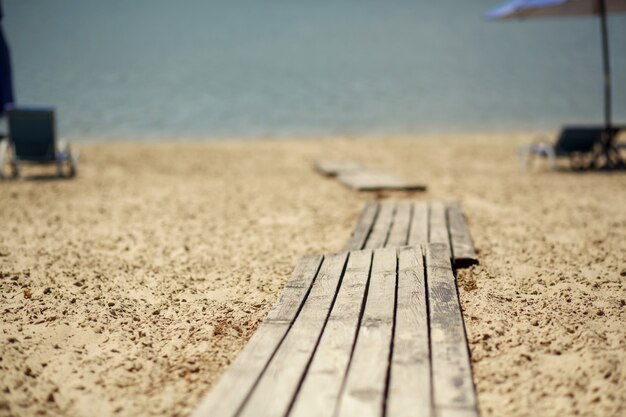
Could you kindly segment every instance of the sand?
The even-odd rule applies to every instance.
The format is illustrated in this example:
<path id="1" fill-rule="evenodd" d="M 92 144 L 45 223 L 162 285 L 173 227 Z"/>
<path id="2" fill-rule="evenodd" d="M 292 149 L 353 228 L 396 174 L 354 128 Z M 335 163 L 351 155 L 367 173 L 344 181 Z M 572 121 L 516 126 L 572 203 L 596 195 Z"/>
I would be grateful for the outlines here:
<path id="1" fill-rule="evenodd" d="M 186 416 L 234 358 L 275 301 L 297 259 L 304 254 L 338 251 L 348 238 L 364 202 L 374 198 L 460 199 L 467 215 L 482 264 L 459 273 L 459 281 L 481 412 L 486 416 L 552 416 L 575 415 L 620 416 L 626 412 L 626 174 L 551 172 L 542 163 L 530 173 L 519 172 L 514 147 L 529 140 L 529 135 L 463 136 L 411 138 L 201 142 L 81 144 L 80 176 L 73 181 L 32 180 L 0 182 L 0 375 L 0 416 Z M 427 193 L 359 194 L 315 173 L 310 165 L 321 157 L 355 159 L 371 167 L 392 170 L 410 180 L 429 184 Z M 55 172 L 32 168 L 27 173 Z"/>

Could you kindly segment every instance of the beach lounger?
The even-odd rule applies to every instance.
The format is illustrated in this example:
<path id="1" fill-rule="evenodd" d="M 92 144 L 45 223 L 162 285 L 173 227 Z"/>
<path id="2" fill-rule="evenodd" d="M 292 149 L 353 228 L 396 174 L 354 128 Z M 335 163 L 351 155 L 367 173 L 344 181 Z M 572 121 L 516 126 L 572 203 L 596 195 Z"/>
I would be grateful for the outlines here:
<path id="1" fill-rule="evenodd" d="M 548 158 L 550 166 L 553 170 L 556 166 L 556 158 L 561 157 L 565 157 L 569 158 L 571 167 L 579 169 L 591 167 L 594 163 L 600 148 L 601 148 L 607 130 L 602 126 L 582 126 L 578 127 L 572 126 L 563 128 L 556 142 L 552 145 L 545 137 L 541 138 L 533 144 L 524 146 L 519 149 L 520 162 L 522 169 L 526 169 L 532 156 L 540 156 Z M 612 135 L 616 135 L 619 129 L 614 127 Z"/>
<path id="2" fill-rule="evenodd" d="M 13 179 L 20 176 L 20 165 L 25 163 L 32 164 L 56 164 L 58 176 L 72 177 L 76 175 L 78 156 L 77 152 L 72 152 L 68 144 L 57 142 L 54 110 L 50 108 L 15 108 L 7 112 L 10 158 L 9 162 Z"/>

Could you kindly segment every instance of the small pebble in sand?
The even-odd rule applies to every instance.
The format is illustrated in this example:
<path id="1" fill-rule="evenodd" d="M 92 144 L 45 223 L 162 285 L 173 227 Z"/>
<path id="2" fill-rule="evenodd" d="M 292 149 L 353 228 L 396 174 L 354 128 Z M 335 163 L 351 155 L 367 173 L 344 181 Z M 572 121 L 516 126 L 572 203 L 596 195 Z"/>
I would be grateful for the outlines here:
<path id="1" fill-rule="evenodd" d="M 32 292 L 27 288 L 23 290 L 23 294 L 24 298 L 28 299 L 32 298 Z"/>

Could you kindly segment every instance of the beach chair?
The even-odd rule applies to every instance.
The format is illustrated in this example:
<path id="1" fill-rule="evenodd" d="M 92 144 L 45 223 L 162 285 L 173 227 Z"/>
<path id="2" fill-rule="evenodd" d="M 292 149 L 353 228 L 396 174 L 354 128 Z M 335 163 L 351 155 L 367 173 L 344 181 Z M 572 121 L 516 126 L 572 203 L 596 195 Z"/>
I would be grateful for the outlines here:
<path id="1" fill-rule="evenodd" d="M 560 157 L 565 157 L 569 158 L 571 167 L 575 169 L 582 169 L 591 167 L 594 163 L 597 156 L 598 149 L 601 148 L 606 135 L 606 129 L 602 126 L 569 126 L 562 129 L 555 144 L 550 143 L 546 137 L 542 137 L 532 144 L 520 147 L 518 152 L 522 169 L 526 170 L 532 156 L 548 157 L 549 165 L 553 170 L 556 166 L 556 159 Z M 617 133 L 617 129 L 614 129 L 613 135 Z"/>
<path id="2" fill-rule="evenodd" d="M 78 153 L 71 150 L 69 144 L 57 141 L 54 110 L 50 108 L 15 108 L 7 111 L 8 131 L 9 142 L 8 143 L 10 158 L 9 162 L 13 178 L 19 177 L 21 164 L 56 164 L 58 176 L 73 177 L 77 173 Z"/>

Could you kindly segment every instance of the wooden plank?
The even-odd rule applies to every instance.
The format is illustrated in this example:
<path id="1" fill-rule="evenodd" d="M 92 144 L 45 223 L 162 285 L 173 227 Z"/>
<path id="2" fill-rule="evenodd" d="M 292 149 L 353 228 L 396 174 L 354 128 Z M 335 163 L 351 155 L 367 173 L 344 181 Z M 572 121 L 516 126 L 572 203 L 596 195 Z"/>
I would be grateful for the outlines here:
<path id="1" fill-rule="evenodd" d="M 287 413 L 322 333 L 329 313 L 336 295 L 347 257 L 346 253 L 326 256 L 305 302 L 298 316 L 285 337 L 239 415 L 243 417 L 259 416 L 272 417 L 282 417 Z M 236 391 L 239 387 L 233 386 Z"/>
<path id="2" fill-rule="evenodd" d="M 291 324 L 295 318 L 297 312 L 305 300 L 307 292 L 311 287 L 313 280 L 320 268 L 324 257 L 319 255 L 307 256 L 300 259 L 291 277 L 287 282 L 278 301 L 274 305 L 263 322 L 283 322 Z"/>
<path id="3" fill-rule="evenodd" d="M 425 185 L 412 182 L 405 180 L 387 172 L 366 170 L 357 170 L 355 171 L 345 172 L 338 174 L 338 180 L 350 188 L 360 191 L 402 190 L 409 191 L 426 191 Z"/>
<path id="4" fill-rule="evenodd" d="M 395 210 L 395 205 L 392 203 L 384 202 L 380 204 L 379 211 L 374 225 L 365 245 L 365 249 L 375 249 L 384 247 L 388 237 L 392 223 Z"/>
<path id="5" fill-rule="evenodd" d="M 336 176 L 340 174 L 364 169 L 363 168 L 362 165 L 357 162 L 348 160 L 323 160 L 319 161 L 314 164 L 314 168 L 320 173 L 327 176 Z"/>
<path id="6" fill-rule="evenodd" d="M 455 266 L 460 268 L 469 266 L 478 263 L 478 257 L 473 245 L 465 217 L 462 212 L 460 204 L 455 202 L 448 204 L 447 209 L 449 232 L 452 248 L 452 253 L 454 258 Z"/>
<path id="7" fill-rule="evenodd" d="M 439 408 L 437 411 L 437 417 L 476 417 L 480 415 L 476 410 L 472 409 L 458 408 Z"/>
<path id="8" fill-rule="evenodd" d="M 344 247 L 343 251 L 358 250 L 363 248 L 373 227 L 375 221 L 379 210 L 379 203 L 371 202 L 366 204 L 360 215 L 357 225 L 350 239 Z"/>
<path id="9" fill-rule="evenodd" d="M 345 386 L 338 404 L 337 416 L 364 417 L 383 415 L 384 400 L 391 345 L 395 298 L 396 276 L 396 266 L 397 262 L 396 249 L 387 248 L 374 251 L 371 274 L 366 303 L 362 318 L 352 359 L 346 379 Z"/>
<path id="10" fill-rule="evenodd" d="M 440 243 L 446 246 L 450 258 L 452 257 L 449 237 L 447 224 L 446 207 L 443 202 L 433 202 L 430 206 L 429 243 Z"/>
<path id="11" fill-rule="evenodd" d="M 396 316 L 395 320 L 394 343 L 388 394 L 386 417 L 428 417 L 432 415 L 428 326 L 423 256 L 421 247 L 406 247 L 399 250 L 398 261 L 398 282 Z"/>
<path id="12" fill-rule="evenodd" d="M 419 246 L 428 243 L 429 212 L 429 208 L 427 203 L 422 203 L 414 202 L 412 209 L 412 216 L 409 234 L 408 245 L 413 246 Z"/>
<path id="13" fill-rule="evenodd" d="M 451 266 L 447 247 L 442 244 L 429 244 L 426 248 L 426 263 L 429 311 L 430 315 L 430 335 L 433 396 L 434 406 L 436 414 L 459 413 L 469 416 L 477 416 L 478 412 L 469 354 L 463 319 L 458 296 L 456 283 Z"/>
<path id="14" fill-rule="evenodd" d="M 309 256 L 301 259 L 295 268 L 278 302 L 274 305 L 267 318 L 260 326 L 224 374 L 208 394 L 204 398 L 191 417 L 198 417 L 222 416 L 227 417 L 234 416 L 249 394 L 258 380 L 280 344 L 300 309 L 322 262 L 323 256 Z"/>
<path id="15" fill-rule="evenodd" d="M 403 201 L 397 203 L 392 225 L 385 247 L 399 247 L 407 245 L 409 231 L 411 218 L 411 205 L 409 202 Z"/>
<path id="16" fill-rule="evenodd" d="M 317 417 L 332 416 L 340 394 L 341 388 L 351 355 L 356 334 L 366 286 L 369 275 L 372 258 L 372 252 L 367 250 L 350 253 L 347 266 L 338 295 L 311 365 L 289 416 L 294 417 L 313 416 Z"/>

